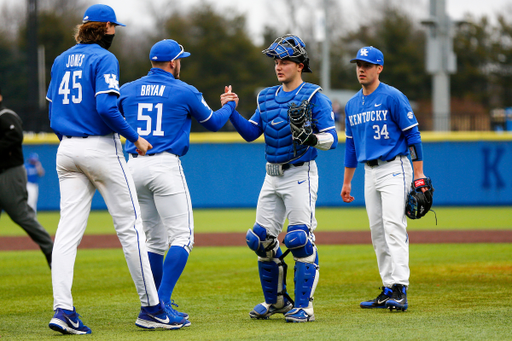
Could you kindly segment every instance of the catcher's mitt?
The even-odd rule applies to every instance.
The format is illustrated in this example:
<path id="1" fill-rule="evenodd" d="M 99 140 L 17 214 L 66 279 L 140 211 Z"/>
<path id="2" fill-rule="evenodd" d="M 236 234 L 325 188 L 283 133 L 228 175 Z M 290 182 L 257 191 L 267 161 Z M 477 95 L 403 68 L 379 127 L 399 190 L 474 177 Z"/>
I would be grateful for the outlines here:
<path id="1" fill-rule="evenodd" d="M 294 104 L 296 103 L 291 103 L 287 113 L 289 118 L 292 135 L 294 141 L 302 145 L 307 145 L 312 146 L 316 145 L 318 141 L 317 137 L 313 133 L 314 126 L 312 120 L 312 112 L 310 103 L 306 99 L 299 105 Z"/>
<path id="2" fill-rule="evenodd" d="M 431 210 L 432 205 L 433 201 L 433 195 L 434 189 L 431 180 L 428 176 L 427 178 L 420 178 L 413 181 L 411 186 L 411 190 L 407 196 L 407 200 L 405 212 L 407 216 L 411 219 L 418 219 L 422 217 Z M 423 187 L 424 188 L 428 189 L 424 192 L 422 191 Z"/>

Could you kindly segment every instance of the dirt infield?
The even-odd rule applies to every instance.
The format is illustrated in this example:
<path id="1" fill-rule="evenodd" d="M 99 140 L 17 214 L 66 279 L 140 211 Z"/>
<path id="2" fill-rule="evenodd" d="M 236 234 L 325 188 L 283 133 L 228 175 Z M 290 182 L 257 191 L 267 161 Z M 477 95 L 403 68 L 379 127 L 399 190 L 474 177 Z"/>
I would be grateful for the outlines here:
<path id="1" fill-rule="evenodd" d="M 512 243 L 512 230 L 482 230 L 454 231 L 409 231 L 410 244 L 433 243 Z M 315 232 L 316 242 L 319 245 L 367 244 L 371 244 L 370 231 L 345 231 L 343 232 Z M 195 247 L 216 246 L 245 246 L 245 233 L 197 233 L 195 236 Z M 121 246 L 116 235 L 85 235 L 82 240 L 79 248 L 120 248 Z M 27 236 L 20 237 L 0 237 L 0 251 L 17 250 L 37 250 L 38 246 Z M 279 240 L 284 239 L 284 234 L 279 236 Z"/>

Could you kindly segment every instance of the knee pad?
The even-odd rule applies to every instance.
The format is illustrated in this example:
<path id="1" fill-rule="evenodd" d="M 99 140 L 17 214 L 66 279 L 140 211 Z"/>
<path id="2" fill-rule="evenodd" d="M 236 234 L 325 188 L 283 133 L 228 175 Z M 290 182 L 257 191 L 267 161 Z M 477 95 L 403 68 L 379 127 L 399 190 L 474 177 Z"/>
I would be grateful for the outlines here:
<path id="1" fill-rule="evenodd" d="M 294 257 L 295 261 L 302 261 L 308 263 L 314 263 L 316 258 L 316 249 L 309 237 L 309 230 L 306 225 L 294 225 L 288 227 L 288 231 L 285 237 L 284 242 L 286 246 L 290 250 Z"/>
<path id="2" fill-rule="evenodd" d="M 318 282 L 319 276 L 318 258 L 316 258 L 316 263 L 312 263 L 296 262 L 294 269 L 295 297 L 295 308 L 307 308 L 313 300 L 313 296 Z"/>
<path id="3" fill-rule="evenodd" d="M 281 307 L 285 305 L 289 297 L 286 291 L 286 283 L 287 265 L 280 257 L 282 253 L 279 248 L 276 256 L 279 256 L 271 260 L 271 261 L 259 259 L 258 264 L 260 280 L 262 287 L 266 303 L 273 304 L 277 307 Z"/>
<path id="4" fill-rule="evenodd" d="M 277 250 L 279 250 L 279 243 L 276 237 L 268 235 L 267 230 L 258 224 L 256 223 L 253 228 L 248 230 L 246 236 L 246 242 L 250 249 L 256 252 L 259 257 L 269 260 L 269 261 L 276 257 Z"/>

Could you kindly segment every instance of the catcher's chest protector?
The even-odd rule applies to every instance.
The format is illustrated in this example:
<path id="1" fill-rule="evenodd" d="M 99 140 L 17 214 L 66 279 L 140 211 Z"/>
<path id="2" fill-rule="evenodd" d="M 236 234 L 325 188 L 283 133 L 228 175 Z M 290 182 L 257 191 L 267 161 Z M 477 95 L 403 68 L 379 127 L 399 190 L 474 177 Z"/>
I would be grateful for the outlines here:
<path id="1" fill-rule="evenodd" d="M 314 84 L 304 82 L 296 94 L 282 96 L 284 93 L 281 86 L 275 86 L 262 90 L 258 96 L 258 105 L 260 112 L 266 144 L 266 158 L 268 162 L 275 163 L 285 163 L 295 158 L 293 143 L 287 112 L 291 103 L 299 105 L 305 100 L 308 100 L 320 87 Z M 302 155 L 309 146 L 296 145 L 296 155 Z M 280 97 L 276 97 L 278 88 L 280 93 Z"/>

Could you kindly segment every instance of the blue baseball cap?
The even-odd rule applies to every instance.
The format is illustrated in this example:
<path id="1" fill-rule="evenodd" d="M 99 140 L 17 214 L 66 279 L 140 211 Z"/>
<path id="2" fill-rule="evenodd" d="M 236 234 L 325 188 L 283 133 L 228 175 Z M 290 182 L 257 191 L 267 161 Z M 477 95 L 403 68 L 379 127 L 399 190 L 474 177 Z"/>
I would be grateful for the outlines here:
<path id="1" fill-rule="evenodd" d="M 172 61 L 190 56 L 190 52 L 185 52 L 183 46 L 179 44 L 175 41 L 171 39 L 165 39 L 154 44 L 150 51 L 149 57 L 151 61 L 159 62 Z"/>
<path id="2" fill-rule="evenodd" d="M 372 64 L 383 65 L 384 65 L 384 57 L 382 52 L 378 49 L 372 46 L 368 46 L 370 47 L 364 47 L 359 50 L 357 54 L 357 57 L 349 61 L 352 63 L 354 63 L 358 61 L 358 60 L 367 62 Z"/>
<path id="3" fill-rule="evenodd" d="M 34 162 L 39 161 L 39 157 L 37 153 L 31 153 L 28 159 L 30 161 Z"/>
<path id="4" fill-rule="evenodd" d="M 96 4 L 89 7 L 86 11 L 83 18 L 83 23 L 90 22 L 109 22 L 116 25 L 123 26 L 127 26 L 117 21 L 116 16 L 114 10 L 110 6 L 102 4 Z"/>

